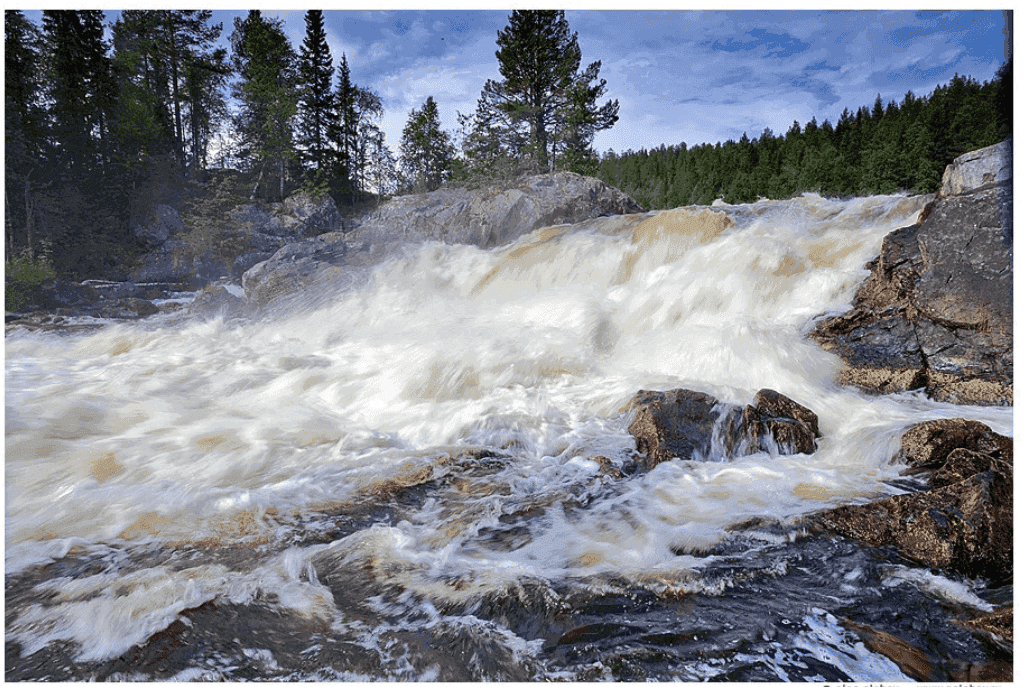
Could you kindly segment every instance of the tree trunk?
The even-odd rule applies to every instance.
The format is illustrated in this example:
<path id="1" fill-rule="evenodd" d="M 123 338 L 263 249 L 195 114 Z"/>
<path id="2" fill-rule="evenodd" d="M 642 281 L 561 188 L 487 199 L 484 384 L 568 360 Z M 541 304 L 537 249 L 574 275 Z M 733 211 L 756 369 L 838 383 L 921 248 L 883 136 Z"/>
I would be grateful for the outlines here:
<path id="1" fill-rule="evenodd" d="M 251 200 L 255 199 L 257 192 L 259 186 L 262 180 L 266 164 L 265 160 L 261 166 L 259 174 L 255 184 L 253 188 L 249 199 Z"/>
<path id="2" fill-rule="evenodd" d="M 24 197 L 25 202 L 26 222 L 27 248 L 29 257 L 34 257 L 33 248 L 34 234 L 33 209 L 31 197 L 31 185 L 28 177 L 26 175 Z"/>

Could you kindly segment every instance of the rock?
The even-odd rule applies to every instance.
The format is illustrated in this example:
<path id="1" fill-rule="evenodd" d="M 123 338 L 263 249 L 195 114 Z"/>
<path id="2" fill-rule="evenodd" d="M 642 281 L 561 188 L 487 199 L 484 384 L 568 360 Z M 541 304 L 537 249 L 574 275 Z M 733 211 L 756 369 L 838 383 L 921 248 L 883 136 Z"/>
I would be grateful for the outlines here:
<path id="1" fill-rule="evenodd" d="M 852 621 L 848 618 L 844 618 L 842 624 L 847 628 L 855 632 L 873 652 L 883 655 L 895 663 L 902 672 L 918 681 L 935 680 L 941 680 L 941 676 L 926 654 L 918 648 L 906 641 L 872 626 Z"/>
<path id="2" fill-rule="evenodd" d="M 191 316 L 203 319 L 214 319 L 219 318 L 228 319 L 243 315 L 245 311 L 246 301 L 232 293 L 221 284 L 209 284 L 199 292 L 194 300 L 186 308 L 186 312 Z"/>
<path id="3" fill-rule="evenodd" d="M 317 198 L 306 192 L 298 192 L 287 198 L 283 203 L 275 204 L 266 207 L 255 204 L 246 204 L 235 209 L 231 214 L 232 220 L 249 225 L 251 233 L 291 239 L 309 238 L 324 233 L 344 230 L 346 224 L 331 197 L 325 194 Z"/>
<path id="4" fill-rule="evenodd" d="M 150 217 L 144 222 L 132 222 L 132 233 L 146 248 L 154 248 L 161 245 L 171 237 L 184 231 L 183 223 L 176 209 L 168 205 L 157 204 Z"/>
<path id="5" fill-rule="evenodd" d="M 960 157 L 945 172 L 942 190 L 918 224 L 897 230 L 885 237 L 879 257 L 867 265 L 872 273 L 858 289 L 851 312 L 820 321 L 812 337 L 845 360 L 838 381 L 875 392 L 900 392 L 923 387 L 931 398 L 952 403 L 1012 405 L 1012 242 L 1011 183 L 1007 158 L 1011 144 L 1007 142 Z"/>
<path id="6" fill-rule="evenodd" d="M 299 220 L 301 226 L 300 235 L 304 237 L 310 237 L 325 233 L 345 230 L 347 226 L 332 198 L 326 194 L 315 196 L 307 192 L 301 191 L 288 197 L 283 204 L 286 211 Z"/>
<path id="7" fill-rule="evenodd" d="M 247 271 L 259 263 L 271 259 L 276 251 L 258 251 L 248 252 L 237 256 L 233 262 L 231 270 L 231 277 L 240 280 Z"/>
<path id="8" fill-rule="evenodd" d="M 41 295 L 38 304 L 46 309 L 63 308 L 74 308 L 94 305 L 100 301 L 102 297 L 101 293 L 91 285 L 85 283 L 79 284 L 58 279 L 53 279 L 43 284 L 41 288 Z"/>
<path id="9" fill-rule="evenodd" d="M 939 193 L 940 197 L 949 197 L 971 192 L 987 185 L 1004 183 L 1012 180 L 1012 141 L 1005 141 L 999 144 L 964 154 L 954 160 L 944 173 Z"/>
<path id="10" fill-rule="evenodd" d="M 514 189 L 443 189 L 429 193 L 404 196 L 393 199 L 369 216 L 356 231 L 359 236 L 369 238 L 371 242 L 435 240 L 455 244 L 469 244 L 487 248 L 507 243 L 539 228 L 561 224 L 573 224 L 602 216 L 644 212 L 642 208 L 630 197 L 599 180 L 568 172 L 522 178 Z"/>
<path id="11" fill-rule="evenodd" d="M 944 466 L 952 453 L 960 448 L 1006 460 L 1012 460 L 1013 445 L 1011 439 L 997 434 L 981 422 L 959 418 L 928 421 L 917 424 L 906 431 L 901 438 L 901 448 L 895 459 L 908 465 L 911 470 L 918 471 L 923 469 L 936 470 Z"/>
<path id="12" fill-rule="evenodd" d="M 990 633 L 1009 643 L 1013 643 L 1013 606 L 1011 604 L 993 610 L 963 623 L 966 627 Z"/>
<path id="13" fill-rule="evenodd" d="M 753 404 L 745 407 L 722 403 L 708 394 L 684 389 L 668 391 L 638 391 L 630 404 L 634 414 L 628 430 L 636 438 L 639 466 L 649 471 L 662 462 L 676 458 L 702 460 L 727 460 L 761 451 L 779 455 L 814 452 L 818 431 L 816 414 L 774 390 L 758 391 Z"/>
<path id="14" fill-rule="evenodd" d="M 397 197 L 377 210 L 352 231 L 344 224 L 311 238 L 285 245 L 267 260 L 249 266 L 241 278 L 248 299 L 259 306 L 296 293 L 327 277 L 341 285 L 354 282 L 362 269 L 370 267 L 401 246 L 432 240 L 489 247 L 509 242 L 536 229 L 559 224 L 581 222 L 617 212 L 642 210 L 631 198 L 595 179 L 566 172 L 525 178 L 513 189 L 443 189 L 429 193 Z M 282 208 L 320 229 L 332 226 L 332 204 L 325 205 L 301 194 L 284 202 Z M 284 232 L 284 223 L 273 224 L 271 215 L 252 204 L 237 209 L 234 219 L 251 223 L 254 232 Z M 234 272 L 245 266 L 244 262 L 233 267 Z"/>
<path id="15" fill-rule="evenodd" d="M 131 280 L 135 282 L 162 282 L 185 283 L 191 280 L 192 274 L 192 266 L 195 252 L 190 245 L 182 241 L 172 239 L 165 242 L 155 249 L 143 255 L 139 263 L 130 273 Z"/>
<path id="16" fill-rule="evenodd" d="M 904 434 L 897 459 L 907 461 L 911 472 L 929 471 L 929 490 L 895 496 L 867 504 L 842 506 L 817 516 L 816 521 L 831 531 L 876 547 L 893 546 L 906 556 L 921 564 L 953 571 L 973 577 L 985 577 L 998 584 L 1012 578 L 1013 494 L 1012 441 L 995 433 L 981 423 L 958 419 L 933 421 L 916 425 Z"/>
<path id="17" fill-rule="evenodd" d="M 247 299 L 257 305 L 265 305 L 282 297 L 295 294 L 314 283 L 327 278 L 342 278 L 343 272 L 340 266 L 344 264 L 347 248 L 345 240 L 337 240 L 334 233 L 333 240 L 324 240 L 320 237 L 286 245 L 279 250 L 269 259 L 255 265 L 243 274 L 242 283 Z"/>

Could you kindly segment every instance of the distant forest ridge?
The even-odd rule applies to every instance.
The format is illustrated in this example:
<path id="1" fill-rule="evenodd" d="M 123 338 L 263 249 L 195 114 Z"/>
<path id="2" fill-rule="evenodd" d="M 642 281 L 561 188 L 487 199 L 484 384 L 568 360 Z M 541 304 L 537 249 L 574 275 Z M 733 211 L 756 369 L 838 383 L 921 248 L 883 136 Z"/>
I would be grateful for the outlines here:
<path id="1" fill-rule="evenodd" d="M 752 202 L 760 198 L 779 199 L 810 191 L 837 198 L 906 192 L 917 194 L 936 192 L 946 165 L 961 154 L 1000 142 L 1012 134 L 1012 61 L 1007 60 L 991 81 L 980 84 L 971 77 L 958 75 L 923 98 L 908 92 L 900 104 L 892 101 L 885 105 L 879 95 L 872 107 L 862 106 L 855 113 L 846 108 L 834 126 L 827 120 L 820 124 L 813 118 L 802 128 L 796 120 L 784 135 L 775 135 L 769 128 L 752 140 L 744 133 L 740 140 L 689 147 L 683 144 L 620 154 L 610 151 L 601 158 L 595 176 L 625 192 L 651 210 L 693 205 L 711 205 L 717 198 L 731 204 Z"/>

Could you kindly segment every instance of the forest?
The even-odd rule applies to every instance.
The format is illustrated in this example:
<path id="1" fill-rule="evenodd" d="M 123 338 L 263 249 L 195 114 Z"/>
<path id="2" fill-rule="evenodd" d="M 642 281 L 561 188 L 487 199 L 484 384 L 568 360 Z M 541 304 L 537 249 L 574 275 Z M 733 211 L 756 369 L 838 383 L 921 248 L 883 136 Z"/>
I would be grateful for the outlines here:
<path id="1" fill-rule="evenodd" d="M 935 191 L 945 165 L 961 153 L 997 142 L 1010 135 L 1012 119 L 1012 65 L 1008 61 L 990 83 L 959 75 L 924 98 L 908 92 L 903 101 L 844 111 L 838 122 L 797 124 L 782 136 L 766 130 L 755 138 L 689 147 L 684 143 L 636 152 L 598 154 L 593 148 L 594 134 L 617 124 L 618 101 L 606 100 L 600 60 L 583 65 L 579 44 L 562 11 L 514 11 L 496 43 L 500 79 L 484 83 L 475 112 L 458 114 L 460 131 L 442 131 L 437 103 L 432 96 L 411 112 L 397 148 L 389 147 L 380 126 L 384 111 L 381 99 L 369 86 L 353 83 L 347 55 L 331 56 L 321 10 L 306 11 L 304 41 L 291 46 L 280 20 L 254 10 L 234 20 L 224 48 L 225 27 L 211 22 L 211 10 L 124 10 L 110 24 L 98 10 L 43 10 L 40 26 L 15 9 L 5 11 L 5 274 L 8 280 L 36 281 L 55 275 L 68 279 L 117 278 L 142 250 L 131 231 L 160 204 L 176 205 L 215 168 L 233 168 L 247 175 L 255 202 L 278 202 L 297 189 L 330 194 L 342 209 L 363 201 L 451 186 L 510 182 L 522 174 L 567 170 L 596 176 L 630 194 L 649 209 L 786 197 L 810 190 L 832 196 Z"/>
<path id="2" fill-rule="evenodd" d="M 820 125 L 814 117 L 802 127 L 796 120 L 784 135 L 776 135 L 768 128 L 753 140 L 744 133 L 740 140 L 687 147 L 686 143 L 620 154 L 608 150 L 593 175 L 628 193 L 648 209 L 661 209 L 692 205 L 708 205 L 718 199 L 730 204 L 752 202 L 760 198 L 779 199 L 810 191 L 835 198 L 904 192 L 918 194 L 937 191 L 945 167 L 958 155 L 1000 142 L 1012 134 L 1012 60 L 1004 63 L 993 80 L 981 84 L 967 76 L 958 75 L 923 98 L 909 91 L 901 102 L 884 104 L 879 95 L 870 109 L 865 103 L 852 113 L 847 107 L 834 126 L 826 119 Z"/>

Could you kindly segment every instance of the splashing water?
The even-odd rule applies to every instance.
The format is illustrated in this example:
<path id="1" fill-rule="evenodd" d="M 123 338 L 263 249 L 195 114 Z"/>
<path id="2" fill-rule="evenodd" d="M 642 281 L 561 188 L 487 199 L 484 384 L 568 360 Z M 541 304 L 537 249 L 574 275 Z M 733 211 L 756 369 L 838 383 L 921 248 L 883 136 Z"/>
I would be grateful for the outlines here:
<path id="1" fill-rule="evenodd" d="M 750 521 L 782 523 L 826 507 L 896 492 L 898 436 L 912 423 L 940 417 L 969 417 L 1012 435 L 1012 409 L 947 406 L 914 394 L 873 397 L 834 384 L 841 361 L 805 339 L 815 316 L 845 310 L 887 232 L 914 222 L 926 199 L 893 196 L 839 201 L 807 195 L 793 200 L 665 211 L 623 230 L 553 226 L 492 250 L 432 243 L 409 247 L 379 266 L 367 282 L 256 321 L 147 321 L 76 335 L 14 331 L 6 339 L 6 550 L 9 644 L 27 677 L 407 679 L 514 679 L 635 675 L 621 666 L 643 663 L 642 677 L 690 679 L 744 676 L 769 679 L 905 679 L 894 664 L 867 651 L 836 619 L 836 597 L 863 600 L 886 581 L 949 598 L 978 598 L 960 582 L 886 573 L 867 553 L 843 552 L 852 567 L 814 603 L 800 598 L 793 571 L 816 543 L 791 533 L 743 528 Z M 817 413 L 823 437 L 814 455 L 753 455 L 727 463 L 670 461 L 645 474 L 629 474 L 635 443 L 627 431 L 629 402 L 636 390 L 681 388 L 707 392 L 728 403 L 749 403 L 757 389 L 774 388 Z M 700 598 L 719 616 L 757 585 L 789 579 L 769 592 L 795 614 L 786 633 L 765 609 L 741 639 L 734 629 L 754 605 L 715 626 L 689 628 L 716 651 L 687 653 L 672 639 L 673 661 L 621 659 L 613 672 L 607 648 L 572 635 L 570 618 L 600 616 L 593 605 L 612 598 L 625 622 L 594 631 L 593 637 L 618 637 L 642 615 L 647 638 L 679 624 L 679 599 Z M 157 670 L 144 651 L 169 643 L 193 648 Z M 658 619 L 636 604 L 654 598 Z M 30 667 L 42 655 L 53 668 Z"/>

